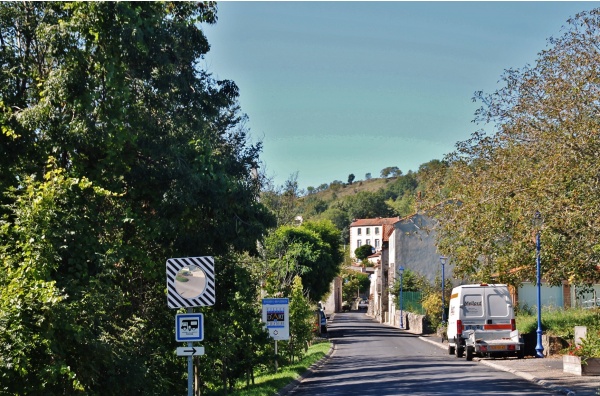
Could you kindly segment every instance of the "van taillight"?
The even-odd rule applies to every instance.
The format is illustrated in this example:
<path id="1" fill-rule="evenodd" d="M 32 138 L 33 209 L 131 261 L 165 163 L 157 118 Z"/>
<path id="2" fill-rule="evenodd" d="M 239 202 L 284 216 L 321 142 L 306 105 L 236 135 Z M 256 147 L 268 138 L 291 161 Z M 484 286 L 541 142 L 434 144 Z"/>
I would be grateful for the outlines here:
<path id="1" fill-rule="evenodd" d="M 515 319 L 511 319 L 511 329 L 512 331 L 516 330 L 516 324 Z"/>
<path id="2" fill-rule="evenodd" d="M 457 336 L 461 337 L 463 328 L 462 322 L 461 320 L 457 320 L 456 324 L 457 326 Z"/>

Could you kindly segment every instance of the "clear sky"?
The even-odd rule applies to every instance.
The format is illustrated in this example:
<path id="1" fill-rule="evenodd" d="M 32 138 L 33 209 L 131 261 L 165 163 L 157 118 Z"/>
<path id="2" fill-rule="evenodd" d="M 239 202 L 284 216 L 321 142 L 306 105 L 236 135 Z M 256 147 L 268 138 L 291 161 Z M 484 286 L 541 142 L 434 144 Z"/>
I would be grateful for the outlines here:
<path id="1" fill-rule="evenodd" d="M 212 47 L 203 64 L 216 78 L 233 80 L 240 89 L 240 105 L 249 118 L 248 126 L 255 141 L 263 141 L 262 167 L 278 187 L 297 171 L 299 186 L 304 189 L 337 180 L 347 182 L 349 174 L 354 174 L 357 180 L 364 180 L 367 173 L 378 178 L 383 167 L 396 166 L 406 173 L 433 159 L 440 159 L 453 150 L 456 142 L 463 141 L 482 126 L 471 123 L 478 104 L 471 101 L 475 91 L 494 92 L 504 70 L 534 63 L 539 52 L 547 47 L 547 38 L 560 36 L 568 18 L 579 12 L 600 6 L 598 2 L 218 2 L 218 23 L 202 27 Z"/>

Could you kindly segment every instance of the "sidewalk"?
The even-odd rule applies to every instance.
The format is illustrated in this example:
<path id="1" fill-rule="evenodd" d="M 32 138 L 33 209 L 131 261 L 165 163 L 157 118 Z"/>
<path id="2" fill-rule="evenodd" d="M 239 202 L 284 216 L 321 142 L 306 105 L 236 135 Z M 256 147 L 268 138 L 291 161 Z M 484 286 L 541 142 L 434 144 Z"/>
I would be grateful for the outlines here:
<path id="1" fill-rule="evenodd" d="M 596 391 L 600 389 L 600 376 L 579 376 L 563 372 L 561 356 L 539 359 L 532 357 L 527 357 L 523 359 L 510 358 L 504 359 L 500 358 L 496 359 L 490 358 L 474 358 L 473 361 L 500 370 L 510 372 L 520 377 L 548 388 L 562 393 L 569 396 L 593 396 L 600 395 L 600 392 Z M 427 342 L 434 344 L 443 349 L 447 349 L 447 343 L 441 343 L 441 338 L 434 336 L 421 336 L 419 338 Z"/>

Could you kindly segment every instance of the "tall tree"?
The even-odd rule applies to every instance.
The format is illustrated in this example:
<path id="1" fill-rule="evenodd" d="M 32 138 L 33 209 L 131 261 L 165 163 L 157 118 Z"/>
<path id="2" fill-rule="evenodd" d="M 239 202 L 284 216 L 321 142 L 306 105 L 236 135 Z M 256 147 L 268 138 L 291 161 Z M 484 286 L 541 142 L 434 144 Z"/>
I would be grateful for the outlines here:
<path id="1" fill-rule="evenodd" d="M 341 240 L 339 232 L 331 222 L 326 220 L 317 222 L 306 222 L 299 226 L 286 226 L 280 227 L 268 236 L 265 241 L 265 256 L 269 263 L 268 276 L 269 289 L 271 293 L 281 292 L 285 295 L 289 295 L 294 277 L 299 274 L 308 293 L 308 297 L 313 301 L 319 301 L 329 290 L 330 284 L 339 272 L 343 257 L 343 253 L 341 249 Z"/>
<path id="2" fill-rule="evenodd" d="M 257 198 L 260 186 L 252 175 L 261 147 L 250 144 L 237 101 L 238 89 L 232 81 L 217 81 L 198 66 L 209 46 L 199 24 L 216 22 L 216 7 L 214 3 L 130 2 L 20 2 L 0 4 L 0 125 L 0 197 L 3 217 L 0 229 L 0 347 L 6 352 L 0 360 L 0 380 L 9 394 L 182 394 L 179 373 L 183 362 L 173 357 L 172 314 L 167 310 L 164 292 L 164 261 L 170 257 L 212 255 L 232 251 L 256 252 L 256 242 L 273 219 Z"/>
<path id="3" fill-rule="evenodd" d="M 440 249 L 454 258 L 456 276 L 475 275 L 484 279 L 497 274 L 503 281 L 535 279 L 535 230 L 531 220 L 537 210 L 545 217 L 542 229 L 542 276 L 555 284 L 567 279 L 575 283 L 587 283 L 599 280 L 600 248 L 598 242 L 600 234 L 600 184 L 597 154 L 600 150 L 600 122 L 598 118 L 600 98 L 600 9 L 578 14 L 568 21 L 568 26 L 561 37 L 549 40 L 549 47 L 540 53 L 534 66 L 507 70 L 503 76 L 504 87 L 489 95 L 479 92 L 474 97 L 483 104 L 475 119 L 497 128 L 493 133 L 476 132 L 468 141 L 458 143 L 456 152 L 448 156 L 449 168 L 439 173 L 442 188 L 430 191 L 428 199 L 448 203 L 439 207 L 443 213 L 438 233 L 441 237 Z"/>

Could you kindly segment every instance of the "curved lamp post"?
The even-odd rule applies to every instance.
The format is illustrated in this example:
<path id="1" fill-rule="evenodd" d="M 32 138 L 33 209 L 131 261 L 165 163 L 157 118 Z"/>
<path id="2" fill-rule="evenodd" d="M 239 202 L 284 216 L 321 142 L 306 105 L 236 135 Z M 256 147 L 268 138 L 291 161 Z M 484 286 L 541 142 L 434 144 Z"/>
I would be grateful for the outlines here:
<path id="1" fill-rule="evenodd" d="M 442 323 L 446 323 L 445 300 L 445 265 L 447 261 L 447 257 L 445 256 L 440 256 L 440 260 L 442 268 Z"/>
<path id="2" fill-rule="evenodd" d="M 399 295 L 400 315 L 400 328 L 404 330 L 403 319 L 403 275 L 404 267 L 400 266 L 398 270 L 398 271 L 400 275 L 400 291 Z"/>
<path id="3" fill-rule="evenodd" d="M 533 223 L 536 230 L 536 269 L 537 299 L 537 344 L 535 348 L 536 352 L 536 358 L 544 358 L 543 351 L 541 318 L 541 254 L 540 256 L 541 248 L 541 227 L 543 222 L 543 218 L 540 212 L 536 211 L 534 216 Z"/>

